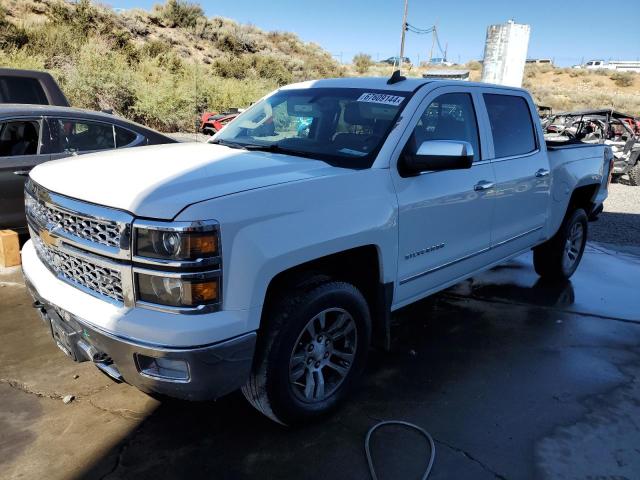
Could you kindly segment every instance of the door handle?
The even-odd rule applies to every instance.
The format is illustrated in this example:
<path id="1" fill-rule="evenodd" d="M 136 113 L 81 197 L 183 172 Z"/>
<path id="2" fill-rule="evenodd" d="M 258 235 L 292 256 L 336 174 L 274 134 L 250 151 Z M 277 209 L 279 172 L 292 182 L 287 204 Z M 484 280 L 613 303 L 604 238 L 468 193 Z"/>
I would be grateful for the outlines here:
<path id="1" fill-rule="evenodd" d="M 541 168 L 542 169 L 537 170 L 536 174 L 535 172 L 535 177 L 536 177 L 540 178 L 549 176 L 550 172 L 549 170 Z"/>
<path id="2" fill-rule="evenodd" d="M 474 186 L 474 190 L 477 191 L 484 191 L 490 189 L 494 187 L 494 183 L 484 180 L 479 182 Z"/>
<path id="3" fill-rule="evenodd" d="M 28 176 L 29 174 L 29 170 L 18 170 L 13 172 L 14 175 L 23 176 Z"/>

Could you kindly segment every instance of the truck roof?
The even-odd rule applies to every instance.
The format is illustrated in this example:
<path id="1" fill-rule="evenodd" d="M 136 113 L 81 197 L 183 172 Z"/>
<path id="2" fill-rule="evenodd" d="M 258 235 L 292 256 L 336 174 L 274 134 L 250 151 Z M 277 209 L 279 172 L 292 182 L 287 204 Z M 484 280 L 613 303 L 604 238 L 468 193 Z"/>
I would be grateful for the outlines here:
<path id="1" fill-rule="evenodd" d="M 331 78 L 307 81 L 292 84 L 282 87 L 283 90 L 290 89 L 317 88 L 358 88 L 407 92 L 412 92 L 423 85 L 431 83 L 438 83 L 438 85 L 457 86 L 465 87 L 474 86 L 487 88 L 492 87 L 503 89 L 508 89 L 517 91 L 521 91 L 524 89 L 493 84 L 447 79 L 429 79 L 414 77 L 408 77 L 404 80 L 389 84 L 387 83 L 390 77 L 344 77 L 342 78 Z"/>

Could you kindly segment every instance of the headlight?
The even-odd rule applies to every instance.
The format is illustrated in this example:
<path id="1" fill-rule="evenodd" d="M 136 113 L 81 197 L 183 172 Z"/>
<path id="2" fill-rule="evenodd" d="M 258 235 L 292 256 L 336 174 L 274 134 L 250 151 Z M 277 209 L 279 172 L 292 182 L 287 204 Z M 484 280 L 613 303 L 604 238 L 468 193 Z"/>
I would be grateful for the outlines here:
<path id="1" fill-rule="evenodd" d="M 220 308 L 221 300 L 222 265 L 218 224 L 214 221 L 188 222 L 168 222 L 136 220 L 133 225 L 133 240 L 134 284 L 137 303 L 145 307 L 174 312 L 195 313 L 214 310 Z"/>
<path id="2" fill-rule="evenodd" d="M 192 261 L 201 258 L 211 258 L 219 255 L 219 241 L 217 228 L 208 228 L 204 231 L 196 230 L 182 230 L 178 227 L 145 226 L 141 227 L 135 226 L 135 255 L 144 257 L 180 261 Z"/>
<path id="3" fill-rule="evenodd" d="M 201 274 L 172 274 L 165 272 L 152 273 L 148 271 L 142 272 L 138 270 L 136 274 L 136 287 L 139 300 L 148 303 L 176 307 L 194 308 L 202 306 L 216 305 L 219 301 L 219 293 L 220 285 L 218 276 L 205 273 Z"/>

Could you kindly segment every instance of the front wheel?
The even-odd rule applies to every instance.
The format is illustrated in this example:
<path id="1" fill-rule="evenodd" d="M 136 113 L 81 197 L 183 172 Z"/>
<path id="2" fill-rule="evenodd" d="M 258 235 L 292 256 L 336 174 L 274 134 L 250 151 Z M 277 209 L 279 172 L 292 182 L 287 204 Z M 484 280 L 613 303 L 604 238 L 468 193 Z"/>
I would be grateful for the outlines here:
<path id="1" fill-rule="evenodd" d="M 588 227 L 588 220 L 586 212 L 579 208 L 567 214 L 562 225 L 556 235 L 542 245 L 534 248 L 533 255 L 535 271 L 542 277 L 557 280 L 565 280 L 571 277 L 577 268 L 583 255 L 586 244 Z"/>
<path id="2" fill-rule="evenodd" d="M 371 323 L 368 305 L 360 291 L 352 285 L 344 282 L 329 281 L 295 291 L 277 301 L 264 318 L 265 330 L 258 347 L 253 371 L 242 390 L 245 397 L 257 409 L 272 419 L 283 424 L 291 424 L 310 419 L 331 410 L 344 398 L 360 376 L 365 364 L 370 341 Z"/>

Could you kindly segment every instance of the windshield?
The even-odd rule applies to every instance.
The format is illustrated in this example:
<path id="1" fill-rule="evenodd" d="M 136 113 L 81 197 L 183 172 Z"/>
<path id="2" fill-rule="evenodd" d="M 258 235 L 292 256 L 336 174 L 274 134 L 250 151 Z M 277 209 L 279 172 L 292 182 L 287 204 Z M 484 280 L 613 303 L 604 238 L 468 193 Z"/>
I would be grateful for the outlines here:
<path id="1" fill-rule="evenodd" d="M 313 88 L 281 90 L 259 102 L 224 128 L 211 142 L 234 147 L 284 153 L 322 160 L 333 165 L 348 168 L 367 168 L 371 166 L 379 150 L 395 123 L 410 94 L 406 92 L 395 92 L 349 88 Z"/>

